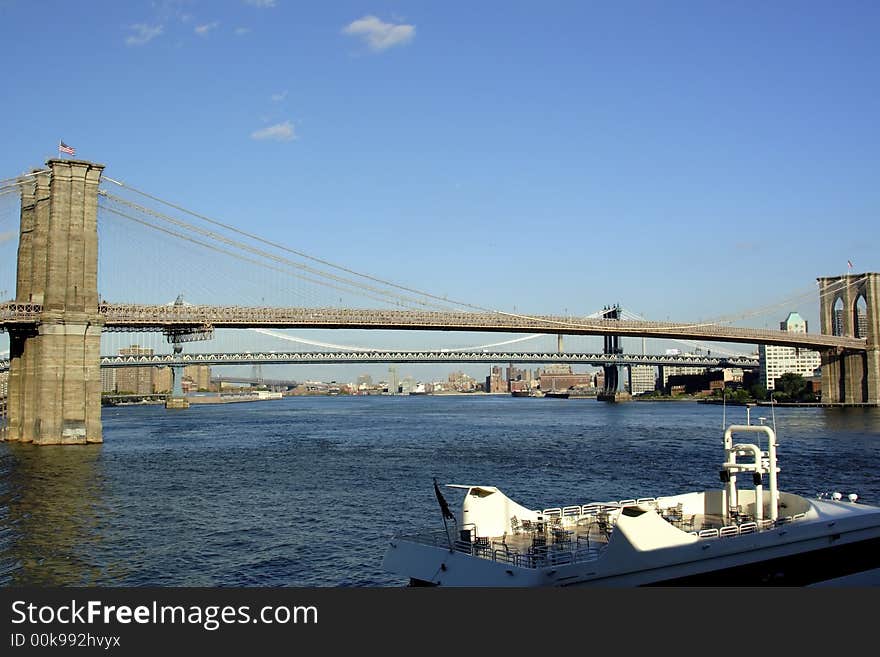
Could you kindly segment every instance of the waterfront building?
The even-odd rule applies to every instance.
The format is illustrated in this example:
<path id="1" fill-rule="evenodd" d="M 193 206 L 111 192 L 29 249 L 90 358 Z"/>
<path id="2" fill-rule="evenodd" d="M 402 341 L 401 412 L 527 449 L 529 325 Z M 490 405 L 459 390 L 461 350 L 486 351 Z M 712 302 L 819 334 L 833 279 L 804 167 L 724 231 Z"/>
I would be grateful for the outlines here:
<path id="1" fill-rule="evenodd" d="M 516 381 L 529 381 L 531 378 L 531 373 L 527 370 L 517 369 L 512 363 L 507 366 L 507 375 L 508 389 L 510 383 Z"/>
<path id="2" fill-rule="evenodd" d="M 494 393 L 507 392 L 508 390 L 508 385 L 503 376 L 501 366 L 492 366 L 489 376 L 486 377 L 486 381 L 485 388 L 486 392 Z"/>
<path id="3" fill-rule="evenodd" d="M 105 367 L 100 370 L 101 371 L 102 393 L 115 393 L 117 389 L 116 384 L 117 380 L 116 376 L 117 372 L 116 368 L 109 368 Z"/>
<path id="4" fill-rule="evenodd" d="M 173 384 L 173 372 L 172 368 L 164 366 L 156 367 L 153 376 L 153 391 L 158 394 L 169 393 L 171 392 Z"/>
<path id="5" fill-rule="evenodd" d="M 706 373 L 708 369 L 704 367 L 683 366 L 671 365 L 665 365 L 660 368 L 662 373 L 663 381 L 663 389 L 667 388 L 669 384 L 669 379 L 671 376 L 694 375 L 701 375 Z M 683 356 L 698 357 L 702 354 L 688 353 Z"/>
<path id="6" fill-rule="evenodd" d="M 772 345 L 759 345 L 759 363 L 760 381 L 767 390 L 774 390 L 776 380 L 786 373 L 800 374 L 805 377 L 813 376 L 815 370 L 821 366 L 821 355 L 816 351 L 791 347 Z M 780 325 L 781 330 L 798 333 L 808 333 L 807 322 L 796 312 L 792 312 Z"/>
<path id="7" fill-rule="evenodd" d="M 655 390 L 657 374 L 655 366 L 647 365 L 633 365 L 629 367 L 629 390 L 632 395 L 636 395 Z"/>
<path id="8" fill-rule="evenodd" d="M 399 382 L 397 368 L 392 366 L 393 367 L 389 367 L 389 375 L 388 386 L 387 390 L 388 394 L 394 395 L 398 394 L 399 390 Z"/>
<path id="9" fill-rule="evenodd" d="M 478 389 L 477 381 L 472 377 L 462 372 L 459 371 L 448 374 L 448 381 L 454 390 L 462 392 L 472 392 Z"/>
<path id="10" fill-rule="evenodd" d="M 8 379 L 9 371 L 0 372 L 0 397 L 4 398 L 8 396 Z"/>
<path id="11" fill-rule="evenodd" d="M 570 365 L 565 364 L 548 366 L 539 371 L 539 387 L 544 392 L 557 390 L 558 391 L 566 390 L 575 386 L 590 386 L 593 382 L 593 376 L 587 373 L 579 374 L 573 372 Z"/>
<path id="12" fill-rule="evenodd" d="M 119 369 L 116 376 L 116 391 L 121 393 L 142 394 L 153 394 L 153 385 L 154 367 L 128 367 Z M 135 345 L 120 349 L 118 353 L 122 356 L 129 356 L 152 355 L 154 349 Z"/>
<path id="13" fill-rule="evenodd" d="M 722 370 L 724 383 L 742 383 L 745 375 L 743 368 L 723 368 Z"/>
<path id="14" fill-rule="evenodd" d="M 184 380 L 189 379 L 192 383 L 192 388 L 196 391 L 206 391 L 210 389 L 211 371 L 211 367 L 207 365 L 191 365 L 185 367 L 183 371 Z"/>
<path id="15" fill-rule="evenodd" d="M 688 376 L 701 375 L 707 373 L 707 368 L 703 367 L 677 366 L 668 366 L 664 365 L 662 368 L 663 376 L 663 387 L 666 388 L 668 386 L 669 378 L 673 376 Z"/>

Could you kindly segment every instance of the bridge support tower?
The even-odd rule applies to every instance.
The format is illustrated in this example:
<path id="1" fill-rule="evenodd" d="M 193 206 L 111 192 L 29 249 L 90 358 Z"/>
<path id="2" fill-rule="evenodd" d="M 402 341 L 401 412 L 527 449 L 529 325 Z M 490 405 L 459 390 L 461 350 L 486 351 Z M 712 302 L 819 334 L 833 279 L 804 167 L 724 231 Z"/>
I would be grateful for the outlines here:
<path id="1" fill-rule="evenodd" d="M 880 405 L 880 273 L 866 273 L 819 278 L 821 333 L 866 339 L 867 350 L 863 352 L 835 351 L 827 350 L 822 353 L 822 402 L 837 404 L 861 404 Z"/>
<path id="2" fill-rule="evenodd" d="M 165 405 L 166 409 L 184 409 L 189 408 L 190 404 L 183 391 L 182 382 L 184 371 L 184 366 L 172 366 L 172 391 L 170 395 L 166 400 Z"/>
<path id="3" fill-rule="evenodd" d="M 631 394 L 625 390 L 624 383 L 627 379 L 625 368 L 627 367 L 607 362 L 603 367 L 604 379 L 604 386 L 602 391 L 597 394 L 597 401 L 616 402 L 627 401 L 631 400 Z M 620 337 L 616 335 L 605 335 L 604 340 L 604 353 L 617 355 L 624 353 L 620 344 Z M 602 315 L 603 319 L 614 319 L 618 320 L 622 317 L 620 305 L 610 307 L 605 308 Z"/>
<path id="4" fill-rule="evenodd" d="M 103 165 L 77 160 L 50 159 L 47 163 L 48 171 L 36 174 L 34 182 L 22 185 L 16 297 L 17 302 L 40 304 L 42 308 L 38 321 L 34 325 L 10 329 L 10 370 L 8 386 L 8 413 L 7 440 L 43 444 L 81 444 L 102 442 L 101 407 L 100 340 L 103 320 L 98 311 L 97 274 L 97 194 Z"/>

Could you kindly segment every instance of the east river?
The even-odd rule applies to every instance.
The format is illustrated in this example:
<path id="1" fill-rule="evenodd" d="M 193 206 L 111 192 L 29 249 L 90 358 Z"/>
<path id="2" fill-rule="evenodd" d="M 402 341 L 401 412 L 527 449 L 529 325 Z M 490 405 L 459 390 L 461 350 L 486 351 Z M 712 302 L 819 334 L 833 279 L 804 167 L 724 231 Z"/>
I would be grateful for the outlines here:
<path id="1" fill-rule="evenodd" d="M 153 406 L 104 408 L 104 444 L 56 448 L 0 443 L 0 585 L 388 587 L 407 583 L 381 570 L 382 556 L 394 532 L 443 525 L 431 478 L 444 483 L 496 485 L 519 503 L 534 508 L 662 495 L 720 486 L 718 471 L 722 459 L 723 407 L 686 402 L 607 404 L 585 399 L 541 399 L 498 396 L 420 396 L 412 397 L 295 397 L 261 402 L 195 406 L 180 412 Z M 858 493 L 861 502 L 880 504 L 880 409 L 776 408 L 781 489 L 809 496 L 822 492 Z M 753 423 L 774 421 L 770 408 L 751 409 Z M 727 422 L 745 422 L 744 407 L 727 407 Z M 448 489 L 447 498 L 455 511 L 461 499 Z"/>

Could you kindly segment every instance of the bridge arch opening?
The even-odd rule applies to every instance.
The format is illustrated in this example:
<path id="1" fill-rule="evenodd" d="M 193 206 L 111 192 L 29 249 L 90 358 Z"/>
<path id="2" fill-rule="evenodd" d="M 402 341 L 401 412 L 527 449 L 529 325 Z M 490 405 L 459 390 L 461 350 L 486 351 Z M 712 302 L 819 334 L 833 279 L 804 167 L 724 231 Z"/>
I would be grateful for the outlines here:
<path id="1" fill-rule="evenodd" d="M 844 336 L 844 325 L 843 321 L 844 317 L 844 303 L 841 297 L 837 295 L 832 308 L 832 335 L 839 336 Z"/>
<path id="2" fill-rule="evenodd" d="M 853 318 L 854 336 L 858 338 L 867 338 L 867 326 L 868 314 L 867 301 L 863 293 L 860 293 L 856 299 L 853 308 Z"/>

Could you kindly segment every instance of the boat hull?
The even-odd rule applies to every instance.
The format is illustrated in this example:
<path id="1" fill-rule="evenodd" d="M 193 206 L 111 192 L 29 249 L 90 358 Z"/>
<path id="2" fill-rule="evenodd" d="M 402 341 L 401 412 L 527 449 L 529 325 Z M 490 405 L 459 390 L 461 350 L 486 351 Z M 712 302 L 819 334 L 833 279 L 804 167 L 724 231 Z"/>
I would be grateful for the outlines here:
<path id="1" fill-rule="evenodd" d="M 541 567 L 521 567 L 496 559 L 460 551 L 458 543 L 454 548 L 395 539 L 385 558 L 385 569 L 408 577 L 413 586 L 546 587 L 597 586 L 602 587 L 685 586 L 805 586 L 858 574 L 880 568 L 880 511 L 866 506 L 849 516 L 845 504 L 819 503 L 818 509 L 838 511 L 832 519 L 824 512 L 816 519 L 783 524 L 754 534 L 703 539 L 670 548 L 615 555 L 612 548 L 594 560 L 574 563 L 549 564 Z"/>

